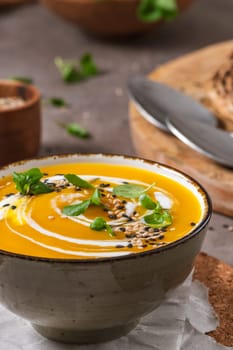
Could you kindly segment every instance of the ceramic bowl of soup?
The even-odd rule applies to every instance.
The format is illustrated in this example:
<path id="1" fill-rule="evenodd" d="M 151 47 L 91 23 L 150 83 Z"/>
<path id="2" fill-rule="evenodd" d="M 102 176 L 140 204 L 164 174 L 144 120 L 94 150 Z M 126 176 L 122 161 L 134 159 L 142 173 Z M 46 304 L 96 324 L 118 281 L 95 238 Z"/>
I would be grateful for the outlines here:
<path id="1" fill-rule="evenodd" d="M 195 257 L 200 250 L 211 214 L 211 204 L 208 195 L 202 187 L 190 177 L 170 167 L 141 159 L 114 155 L 82 155 L 59 156 L 30 160 L 12 164 L 0 170 L 0 301 L 7 309 L 29 321 L 38 332 L 47 338 L 63 342 L 86 344 L 108 341 L 126 334 L 135 327 L 143 316 L 151 312 L 162 302 L 167 291 L 182 283 L 191 271 Z"/>

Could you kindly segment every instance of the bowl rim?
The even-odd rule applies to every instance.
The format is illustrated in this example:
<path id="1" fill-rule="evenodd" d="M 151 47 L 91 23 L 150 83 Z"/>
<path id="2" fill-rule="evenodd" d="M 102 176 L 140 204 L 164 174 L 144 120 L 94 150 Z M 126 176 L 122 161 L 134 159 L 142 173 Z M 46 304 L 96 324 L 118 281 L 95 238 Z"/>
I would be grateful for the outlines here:
<path id="1" fill-rule="evenodd" d="M 0 249 L 0 255 L 27 260 L 50 263 L 81 264 L 88 264 L 109 263 L 117 261 L 129 260 L 161 253 L 169 250 L 187 242 L 189 240 L 193 238 L 206 227 L 210 220 L 212 213 L 212 202 L 209 195 L 203 186 L 189 175 L 173 167 L 156 161 L 150 160 L 140 157 L 120 154 L 100 153 L 76 153 L 72 154 L 62 154 L 38 157 L 23 160 L 5 165 L 0 167 L 0 171 L 5 170 L 28 163 L 35 160 L 53 160 L 61 158 L 71 158 L 77 156 L 77 157 L 94 156 L 102 156 L 106 158 L 119 157 L 134 161 L 142 161 L 150 165 L 157 165 L 166 169 L 171 170 L 183 176 L 188 180 L 196 187 L 198 188 L 204 198 L 206 210 L 202 219 L 199 224 L 192 229 L 188 234 L 173 242 L 161 247 L 152 249 L 142 252 L 132 253 L 127 255 L 89 259 L 77 258 L 79 259 L 52 258 L 40 257 L 16 253 Z"/>
<path id="2" fill-rule="evenodd" d="M 8 109 L 8 108 L 1 109 L 0 112 L 0 116 L 7 113 L 16 113 L 19 111 L 24 110 L 31 107 L 31 106 L 35 105 L 40 102 L 41 95 L 38 89 L 32 84 L 26 84 L 16 80 L 10 79 L 2 79 L 4 80 L 0 80 L 0 86 L 16 86 L 20 87 L 21 86 L 25 88 L 30 91 L 31 91 L 32 95 L 32 97 L 24 102 L 23 105 Z"/>

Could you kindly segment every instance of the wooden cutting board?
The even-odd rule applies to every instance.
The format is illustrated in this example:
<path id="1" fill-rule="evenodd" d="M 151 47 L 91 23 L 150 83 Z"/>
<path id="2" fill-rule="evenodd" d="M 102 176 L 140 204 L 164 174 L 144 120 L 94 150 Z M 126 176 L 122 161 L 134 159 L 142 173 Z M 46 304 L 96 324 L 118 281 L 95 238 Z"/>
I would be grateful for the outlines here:
<path id="1" fill-rule="evenodd" d="M 155 69 L 150 75 L 150 79 L 165 83 L 191 96 L 213 111 L 218 118 L 223 128 L 233 132 L 233 40 L 219 44 L 210 46 L 169 62 Z M 162 131 L 144 120 L 131 101 L 130 103 L 130 124 L 132 137 L 135 148 L 139 156 L 173 166 L 185 172 L 193 177 L 201 183 L 207 190 L 212 198 L 214 210 L 229 216 L 233 216 L 233 170 L 225 168 L 197 152 L 191 149 L 172 135 Z"/>

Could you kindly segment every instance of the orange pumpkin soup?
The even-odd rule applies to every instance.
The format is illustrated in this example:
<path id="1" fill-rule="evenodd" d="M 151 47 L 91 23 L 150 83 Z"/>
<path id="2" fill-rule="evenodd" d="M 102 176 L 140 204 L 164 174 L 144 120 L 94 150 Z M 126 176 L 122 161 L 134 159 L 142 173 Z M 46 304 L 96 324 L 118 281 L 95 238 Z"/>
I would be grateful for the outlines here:
<path id="1" fill-rule="evenodd" d="M 62 164 L 31 169 L 23 173 L 15 173 L 11 176 L 0 179 L 0 249 L 10 252 L 45 258 L 86 259 L 120 256 L 154 249 L 178 240 L 192 231 L 195 225 L 199 223 L 201 218 L 201 208 L 198 200 L 192 192 L 180 184 L 165 176 L 134 167 L 95 163 L 79 163 L 77 164 Z"/>

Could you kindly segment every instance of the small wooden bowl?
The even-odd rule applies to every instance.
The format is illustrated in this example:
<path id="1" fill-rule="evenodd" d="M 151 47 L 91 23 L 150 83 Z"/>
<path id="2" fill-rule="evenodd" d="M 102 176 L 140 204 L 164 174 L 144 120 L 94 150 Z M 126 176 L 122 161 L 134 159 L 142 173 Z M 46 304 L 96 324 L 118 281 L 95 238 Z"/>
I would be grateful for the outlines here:
<path id="1" fill-rule="evenodd" d="M 40 93 L 33 85 L 27 85 L 11 80 L 0 80 L 0 98 L 9 97 L 20 97 L 25 100 L 22 106 L 18 106 L 13 108 L 8 108 L 0 109 L 0 165 L 2 165 L 15 161 L 32 157 L 36 155 L 38 151 L 40 143 Z"/>
<path id="2" fill-rule="evenodd" d="M 151 23 L 147 23 L 140 21 L 137 17 L 137 9 L 141 0 L 73 0 L 41 0 L 42 3 L 62 17 L 77 24 L 81 28 L 93 34 L 105 37 L 119 37 L 142 33 L 149 31 L 158 26 L 162 21 Z M 190 6 L 193 0 L 177 0 L 180 12 L 184 10 Z"/>

